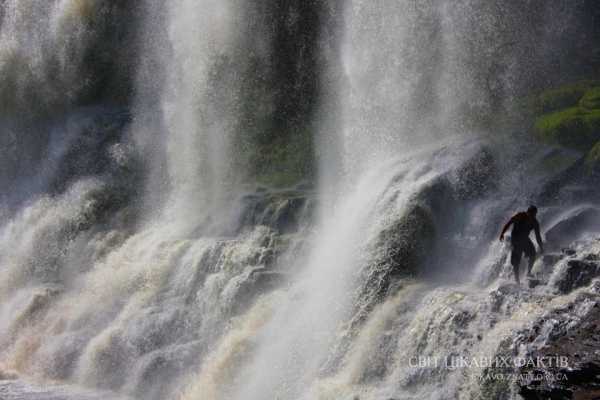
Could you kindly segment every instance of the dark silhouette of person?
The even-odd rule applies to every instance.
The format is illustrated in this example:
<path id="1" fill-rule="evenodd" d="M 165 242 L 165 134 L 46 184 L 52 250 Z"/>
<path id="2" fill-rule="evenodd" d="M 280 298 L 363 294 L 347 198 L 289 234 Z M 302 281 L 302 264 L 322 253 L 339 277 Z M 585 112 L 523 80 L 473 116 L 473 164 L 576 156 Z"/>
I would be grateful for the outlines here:
<path id="1" fill-rule="evenodd" d="M 519 266 L 523 252 L 529 260 L 527 273 L 526 277 L 533 277 L 532 270 L 535 261 L 536 251 L 534 245 L 529 237 L 531 230 L 535 231 L 536 240 L 539 246 L 541 254 L 544 254 L 540 232 L 539 223 L 536 218 L 537 208 L 533 205 L 528 208 L 526 212 L 519 212 L 512 216 L 503 228 L 499 240 L 503 242 L 505 233 L 512 223 L 513 227 L 511 234 L 511 263 L 515 277 L 516 286 L 520 284 L 519 273 Z"/>

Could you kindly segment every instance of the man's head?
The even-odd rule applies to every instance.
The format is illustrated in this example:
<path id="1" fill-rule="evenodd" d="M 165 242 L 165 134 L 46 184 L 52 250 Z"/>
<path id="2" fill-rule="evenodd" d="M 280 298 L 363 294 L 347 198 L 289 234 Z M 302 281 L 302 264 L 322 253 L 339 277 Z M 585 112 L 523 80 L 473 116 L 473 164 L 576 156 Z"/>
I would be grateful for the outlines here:
<path id="1" fill-rule="evenodd" d="M 527 210 L 528 217 L 529 216 L 533 216 L 535 217 L 537 213 L 537 207 L 532 205 L 530 205 Z"/>

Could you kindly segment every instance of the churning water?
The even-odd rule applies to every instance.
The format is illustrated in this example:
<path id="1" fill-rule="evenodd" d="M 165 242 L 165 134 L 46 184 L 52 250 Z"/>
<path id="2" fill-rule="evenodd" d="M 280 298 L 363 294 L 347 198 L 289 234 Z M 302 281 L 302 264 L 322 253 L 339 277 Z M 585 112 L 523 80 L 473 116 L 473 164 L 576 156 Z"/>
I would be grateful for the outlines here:
<path id="1" fill-rule="evenodd" d="M 577 9 L 555 2 L 527 2 L 521 5 L 474 0 L 464 1 L 383 0 L 276 4 L 268 0 L 137 0 L 128 4 L 107 0 L 6 1 L 0 5 L 0 115 L 2 142 L 0 224 L 0 380 L 1 398 L 88 399 L 297 399 L 484 398 L 489 395 L 517 396 L 514 382 L 492 388 L 468 376 L 475 370 L 414 368 L 412 357 L 430 357 L 519 355 L 522 349 L 508 342 L 519 330 L 574 302 L 583 314 L 589 305 L 572 294 L 541 304 L 516 300 L 499 314 L 487 295 L 510 275 L 496 237 L 505 216 L 533 198 L 530 191 L 513 192 L 526 179 L 510 168 L 526 150 L 513 150 L 514 134 L 496 116 L 521 94 L 519 84 L 540 84 L 532 78 L 555 48 L 577 25 Z M 250 153 L 256 150 L 255 135 L 291 119 L 297 97 L 317 158 L 315 188 L 305 183 L 294 188 L 246 190 L 253 181 Z M 560 10 L 563 22 L 557 28 L 551 16 Z M 549 221 L 564 211 L 548 210 Z M 548 178 L 532 172 L 538 183 Z"/>

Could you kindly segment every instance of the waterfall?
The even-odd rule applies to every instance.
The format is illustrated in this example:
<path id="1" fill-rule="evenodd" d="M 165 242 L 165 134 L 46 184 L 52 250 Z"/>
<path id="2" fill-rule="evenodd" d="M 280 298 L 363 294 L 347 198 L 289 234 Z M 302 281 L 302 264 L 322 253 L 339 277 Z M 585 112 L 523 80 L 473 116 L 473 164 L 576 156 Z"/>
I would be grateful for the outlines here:
<path id="1" fill-rule="evenodd" d="M 242 183 L 244 178 L 244 161 L 239 150 L 245 148 L 244 125 L 244 80 L 253 58 L 266 57 L 267 37 L 261 33 L 261 16 L 240 2 L 205 1 L 200 3 L 192 1 L 174 1 L 170 2 L 148 2 L 142 33 L 147 41 L 143 46 L 135 107 L 140 118 L 133 126 L 133 135 L 138 145 L 146 154 L 150 154 L 148 188 L 150 211 L 169 221 L 181 225 L 197 223 L 211 213 L 219 212 L 216 205 L 236 193 L 234 189 Z"/>
<path id="2" fill-rule="evenodd" d="M 0 4 L 0 192 L 0 391 L 9 398 L 254 399 L 267 399 L 516 398 L 517 381 L 485 382 L 472 377 L 487 369 L 414 365 L 413 360 L 453 360 L 457 357 L 527 357 L 591 316 L 596 300 L 594 277 L 573 278 L 575 268 L 595 266 L 597 242 L 582 242 L 597 232 L 594 221 L 569 236 L 578 239 L 577 260 L 555 255 L 537 263 L 539 286 L 530 290 L 507 285 L 512 269 L 497 236 L 507 217 L 529 203 L 538 202 L 544 233 L 571 218 L 598 217 L 593 189 L 570 186 L 586 164 L 580 154 L 545 147 L 525 137 L 529 107 L 537 93 L 586 72 L 590 63 L 583 56 L 570 63 L 555 55 L 570 48 L 572 39 L 592 36 L 584 6 L 538 0 L 517 4 L 479 0 L 270 1 L 206 0 L 58 0 L 51 2 L 8 0 Z M 581 41 L 580 53 L 592 52 L 598 40 Z"/>

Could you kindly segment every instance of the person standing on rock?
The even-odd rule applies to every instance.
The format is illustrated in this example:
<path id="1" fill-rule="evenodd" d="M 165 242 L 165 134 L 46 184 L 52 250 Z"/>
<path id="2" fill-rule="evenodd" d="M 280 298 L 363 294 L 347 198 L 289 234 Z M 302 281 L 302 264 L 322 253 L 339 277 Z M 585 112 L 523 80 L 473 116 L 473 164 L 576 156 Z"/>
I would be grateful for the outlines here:
<path id="1" fill-rule="evenodd" d="M 529 237 L 532 230 L 535 231 L 536 240 L 540 248 L 541 255 L 544 253 L 538 220 L 536 218 L 537 208 L 533 205 L 528 208 L 526 212 L 519 212 L 510 218 L 502 230 L 499 240 L 503 242 L 505 233 L 512 223 L 513 227 L 511 237 L 511 263 L 515 277 L 516 286 L 520 284 L 519 273 L 519 266 L 523 252 L 529 260 L 527 273 L 526 277 L 533 277 L 532 270 L 535 261 L 536 251 L 534 245 Z"/>

